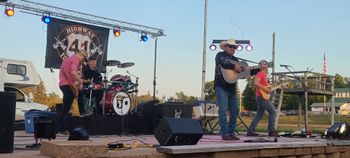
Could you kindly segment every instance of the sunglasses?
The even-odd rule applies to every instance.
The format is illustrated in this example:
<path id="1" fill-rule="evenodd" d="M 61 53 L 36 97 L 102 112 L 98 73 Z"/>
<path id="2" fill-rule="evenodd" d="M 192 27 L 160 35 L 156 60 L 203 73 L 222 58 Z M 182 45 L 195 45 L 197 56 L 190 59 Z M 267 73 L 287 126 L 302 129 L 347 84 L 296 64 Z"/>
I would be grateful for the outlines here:
<path id="1" fill-rule="evenodd" d="M 227 45 L 228 48 L 232 48 L 237 49 L 237 46 L 235 45 Z"/>

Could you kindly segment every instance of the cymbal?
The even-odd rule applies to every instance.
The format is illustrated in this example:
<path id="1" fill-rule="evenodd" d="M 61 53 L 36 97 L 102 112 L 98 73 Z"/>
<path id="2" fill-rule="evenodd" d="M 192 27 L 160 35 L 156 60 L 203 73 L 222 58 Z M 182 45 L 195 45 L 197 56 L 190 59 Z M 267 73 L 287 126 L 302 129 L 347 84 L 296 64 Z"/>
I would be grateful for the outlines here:
<path id="1" fill-rule="evenodd" d="M 117 60 L 106 60 L 108 61 L 103 61 L 102 65 L 103 64 L 105 66 L 118 66 L 121 62 Z"/>
<path id="2" fill-rule="evenodd" d="M 124 62 L 126 63 L 122 63 L 118 65 L 118 68 L 126 68 L 131 67 L 135 65 L 135 63 L 131 62 Z"/>

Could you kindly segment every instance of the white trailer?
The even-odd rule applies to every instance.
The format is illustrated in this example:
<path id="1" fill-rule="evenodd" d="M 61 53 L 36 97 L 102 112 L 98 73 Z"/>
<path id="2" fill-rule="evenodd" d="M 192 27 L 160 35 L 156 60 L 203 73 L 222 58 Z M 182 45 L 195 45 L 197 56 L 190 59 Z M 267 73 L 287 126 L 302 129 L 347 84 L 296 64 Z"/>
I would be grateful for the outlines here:
<path id="1" fill-rule="evenodd" d="M 30 109 L 45 110 L 48 108 L 46 105 L 41 104 L 32 102 L 32 96 L 29 97 L 19 89 L 31 86 L 39 85 L 41 80 L 39 75 L 36 70 L 32 62 L 28 61 L 9 59 L 0 58 L 0 91 L 11 92 L 16 92 L 16 120 L 23 119 L 24 117 L 24 113 Z"/>

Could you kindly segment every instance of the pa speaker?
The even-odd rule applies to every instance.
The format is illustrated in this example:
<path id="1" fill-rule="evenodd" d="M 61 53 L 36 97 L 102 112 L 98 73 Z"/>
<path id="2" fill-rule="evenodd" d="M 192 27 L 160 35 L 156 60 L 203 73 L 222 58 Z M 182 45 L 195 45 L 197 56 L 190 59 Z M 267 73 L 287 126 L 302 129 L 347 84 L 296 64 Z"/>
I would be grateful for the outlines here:
<path id="1" fill-rule="evenodd" d="M 76 128 L 70 133 L 68 140 L 88 140 L 89 138 L 88 132 L 84 129 L 80 127 Z"/>
<path id="2" fill-rule="evenodd" d="M 41 138 L 54 139 L 56 138 L 55 121 L 55 117 L 52 117 L 40 116 L 36 118 L 34 118 L 34 137 L 37 138 Z"/>
<path id="3" fill-rule="evenodd" d="M 200 123 L 199 120 L 187 118 L 163 118 L 165 119 L 161 119 L 157 127 L 155 128 L 154 135 L 160 145 L 166 146 L 183 145 L 195 145 L 201 139 L 203 135 L 203 131 Z"/>
<path id="4" fill-rule="evenodd" d="M 7 92 L 0 92 L 0 153 L 11 153 L 13 152 L 14 138 L 14 131 L 15 117 L 16 95 L 15 93 Z"/>

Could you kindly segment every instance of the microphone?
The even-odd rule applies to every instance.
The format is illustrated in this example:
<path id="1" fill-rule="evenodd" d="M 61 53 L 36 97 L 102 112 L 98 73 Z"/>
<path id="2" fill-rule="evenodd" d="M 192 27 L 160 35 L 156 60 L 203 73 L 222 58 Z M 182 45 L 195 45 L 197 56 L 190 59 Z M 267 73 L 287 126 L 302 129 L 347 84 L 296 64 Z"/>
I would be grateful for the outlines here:
<path id="1" fill-rule="evenodd" d="M 293 67 L 289 65 L 285 65 L 281 64 L 280 67 Z"/>

